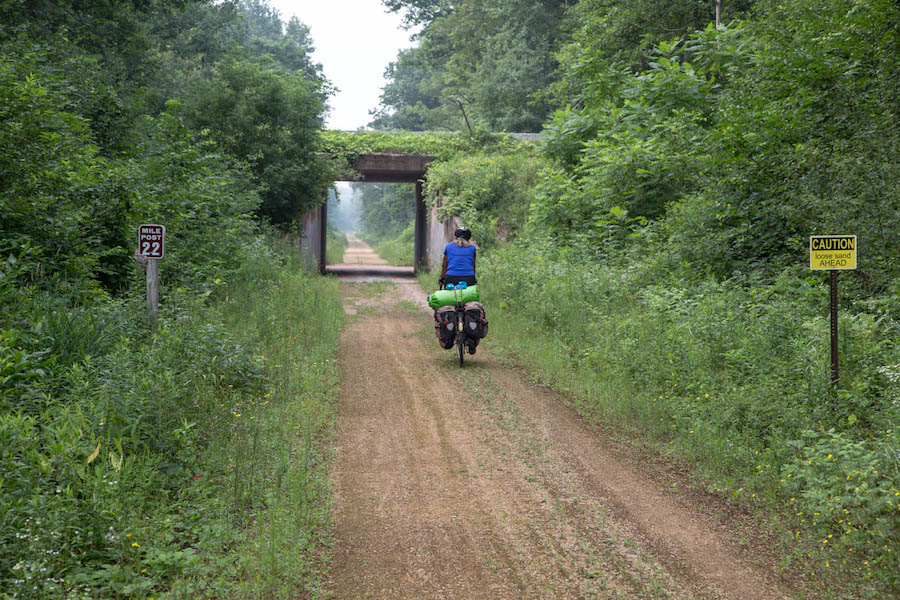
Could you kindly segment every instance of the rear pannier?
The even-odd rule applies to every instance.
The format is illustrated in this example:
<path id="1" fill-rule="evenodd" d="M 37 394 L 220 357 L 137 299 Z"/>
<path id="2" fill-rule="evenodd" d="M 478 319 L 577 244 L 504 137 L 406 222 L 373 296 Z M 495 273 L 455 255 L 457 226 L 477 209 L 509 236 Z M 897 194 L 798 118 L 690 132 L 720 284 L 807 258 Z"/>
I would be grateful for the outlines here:
<path id="1" fill-rule="evenodd" d="M 455 341 L 457 330 L 457 317 L 454 306 L 445 306 L 435 310 L 434 314 L 435 324 L 435 331 L 442 348 L 447 349 L 452 348 Z"/>
<path id="2" fill-rule="evenodd" d="M 464 325 L 466 332 L 469 337 L 479 339 L 485 337 L 488 331 L 488 323 L 485 311 L 481 303 L 477 302 L 469 302 L 464 305 L 465 313 L 465 320 Z"/>

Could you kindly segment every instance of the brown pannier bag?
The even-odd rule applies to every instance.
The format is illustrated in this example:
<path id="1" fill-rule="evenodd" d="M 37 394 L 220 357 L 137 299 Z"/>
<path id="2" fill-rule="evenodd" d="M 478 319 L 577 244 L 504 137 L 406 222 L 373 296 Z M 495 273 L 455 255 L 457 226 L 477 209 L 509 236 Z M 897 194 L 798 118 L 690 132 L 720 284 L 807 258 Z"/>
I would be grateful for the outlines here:
<path id="1" fill-rule="evenodd" d="M 482 304 L 478 302 L 469 302 L 463 305 L 465 310 L 464 326 L 467 336 L 476 339 L 484 338 L 488 332 L 488 322 L 485 311 Z"/>
<path id="2" fill-rule="evenodd" d="M 454 306 L 446 306 L 434 310 L 435 328 L 435 332 L 440 344 L 442 348 L 449 349 L 453 347 L 456 338 L 457 330 L 457 317 Z"/>

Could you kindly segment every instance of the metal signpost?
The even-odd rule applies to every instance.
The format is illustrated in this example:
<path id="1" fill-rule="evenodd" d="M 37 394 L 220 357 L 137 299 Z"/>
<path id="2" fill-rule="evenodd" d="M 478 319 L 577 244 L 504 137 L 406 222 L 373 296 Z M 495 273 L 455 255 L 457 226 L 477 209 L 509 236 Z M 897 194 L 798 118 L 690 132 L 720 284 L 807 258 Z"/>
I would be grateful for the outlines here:
<path id="1" fill-rule="evenodd" d="M 838 271 L 843 270 L 852 270 L 857 268 L 857 237 L 853 235 L 824 235 L 824 236 L 810 236 L 810 269 L 815 270 L 830 270 L 831 318 L 831 340 L 832 386 L 836 388 L 839 382 L 838 359 Z"/>
<path id="2" fill-rule="evenodd" d="M 138 227 L 138 247 L 137 254 L 146 260 L 147 297 L 148 309 L 151 325 L 155 330 L 158 313 L 159 301 L 158 278 L 158 260 L 165 256 L 165 238 L 166 231 L 165 226 L 153 224 L 145 224 Z"/>

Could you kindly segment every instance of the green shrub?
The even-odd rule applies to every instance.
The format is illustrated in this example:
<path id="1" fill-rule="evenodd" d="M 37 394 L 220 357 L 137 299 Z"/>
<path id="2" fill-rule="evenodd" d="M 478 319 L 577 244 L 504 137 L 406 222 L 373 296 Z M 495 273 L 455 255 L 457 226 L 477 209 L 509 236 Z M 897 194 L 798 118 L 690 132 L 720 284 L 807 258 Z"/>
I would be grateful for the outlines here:
<path id="1" fill-rule="evenodd" d="M 438 217 L 443 219 L 450 215 L 457 215 L 473 232 L 473 236 L 481 246 L 490 246 L 496 239 L 513 239 L 524 223 L 526 211 L 533 198 L 533 189 L 537 184 L 539 170 L 546 164 L 530 152 L 522 151 L 515 154 L 491 154 L 483 153 L 459 156 L 433 165 L 429 168 L 425 191 L 429 202 L 438 206 Z"/>
<path id="2" fill-rule="evenodd" d="M 804 543 L 812 544 L 817 536 L 837 535 L 851 512 L 853 525 L 840 547 L 855 548 L 854 561 L 888 586 L 896 570 L 891 542 L 897 540 L 897 497 L 900 469 L 895 450 L 900 377 L 895 376 L 900 335 L 896 321 L 861 304 L 840 313 L 841 387 L 836 393 L 830 385 L 827 287 L 801 269 L 786 269 L 772 280 L 751 279 L 684 281 L 663 276 L 652 262 L 588 265 L 568 247 L 555 247 L 543 242 L 525 241 L 489 250 L 480 261 L 479 275 L 495 338 L 523 357 L 540 378 L 575 394 L 579 409 L 596 419 L 623 424 L 685 454 L 723 491 L 740 496 L 751 490 L 755 496 L 769 498 L 786 511 L 804 512 Z M 841 459 L 806 468 L 806 461 L 818 461 L 829 454 Z"/>

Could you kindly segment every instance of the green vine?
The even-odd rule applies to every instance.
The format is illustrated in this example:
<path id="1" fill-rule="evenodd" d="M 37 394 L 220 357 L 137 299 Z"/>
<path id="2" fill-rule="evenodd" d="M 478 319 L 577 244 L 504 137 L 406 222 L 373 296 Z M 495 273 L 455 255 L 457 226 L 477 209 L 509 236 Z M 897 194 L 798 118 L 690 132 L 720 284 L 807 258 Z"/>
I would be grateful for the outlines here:
<path id="1" fill-rule="evenodd" d="M 514 154 L 532 149 L 535 143 L 516 139 L 512 135 L 481 132 L 466 134 L 456 132 L 427 132 L 419 133 L 399 131 L 395 132 L 367 131 L 353 132 L 326 130 L 321 134 L 321 151 L 331 158 L 338 173 L 347 176 L 352 169 L 351 165 L 363 155 L 385 153 L 418 154 L 431 157 L 436 163 L 445 162 L 463 155 L 481 154 L 487 152 L 503 155 Z"/>

